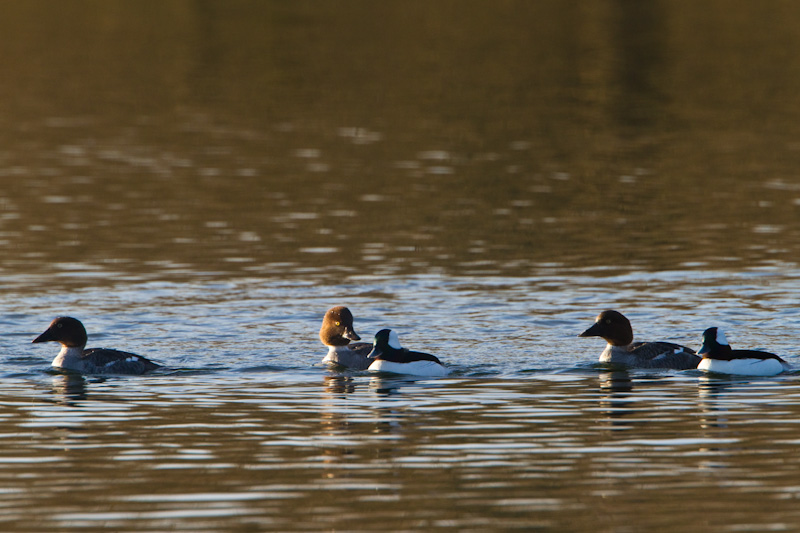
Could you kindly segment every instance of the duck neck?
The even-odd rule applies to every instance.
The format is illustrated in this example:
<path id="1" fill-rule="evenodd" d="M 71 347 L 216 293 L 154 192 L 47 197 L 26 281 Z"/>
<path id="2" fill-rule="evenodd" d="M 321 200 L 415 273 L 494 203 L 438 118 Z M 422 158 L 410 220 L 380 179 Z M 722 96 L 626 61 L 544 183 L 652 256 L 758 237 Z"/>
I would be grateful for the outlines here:
<path id="1" fill-rule="evenodd" d="M 614 338 L 605 338 L 608 344 L 615 347 L 626 347 L 630 346 L 633 342 L 633 338 L 632 334 L 630 335 L 626 335 Z"/>

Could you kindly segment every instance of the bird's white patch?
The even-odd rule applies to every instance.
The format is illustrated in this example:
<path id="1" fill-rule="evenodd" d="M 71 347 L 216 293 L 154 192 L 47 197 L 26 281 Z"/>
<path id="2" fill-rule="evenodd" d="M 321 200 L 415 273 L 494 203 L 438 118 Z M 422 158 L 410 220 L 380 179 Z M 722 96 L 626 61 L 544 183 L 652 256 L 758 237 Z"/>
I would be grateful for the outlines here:
<path id="1" fill-rule="evenodd" d="M 446 376 L 448 372 L 444 366 L 433 361 L 425 360 L 415 361 L 407 363 L 400 363 L 382 360 L 379 359 L 374 361 L 369 367 L 369 371 L 388 372 L 402 374 L 433 377 L 437 377 Z"/>
<path id="2" fill-rule="evenodd" d="M 743 359 L 723 360 L 708 358 L 703 358 L 697 368 L 704 371 L 738 375 L 765 376 L 777 375 L 783 371 L 784 367 L 782 363 L 776 359 L 759 359 L 755 358 L 751 359 Z"/>
<path id="3" fill-rule="evenodd" d="M 342 353 L 348 353 L 352 351 L 351 347 L 348 345 L 340 345 L 338 346 L 329 346 L 329 351 L 326 357 L 333 357 L 332 353 L 333 354 Z"/>
<path id="4" fill-rule="evenodd" d="M 718 344 L 728 346 L 729 344 L 726 337 L 724 333 L 721 329 L 717 328 L 717 335 L 716 339 Z"/>
<path id="5" fill-rule="evenodd" d="M 396 349 L 401 349 L 402 347 L 400 343 L 399 338 L 397 334 L 394 330 L 390 330 L 389 334 L 388 345 L 393 348 Z"/>
<path id="6" fill-rule="evenodd" d="M 83 352 L 83 348 L 79 347 L 69 347 L 62 345 L 61 350 L 51 363 L 52 367 L 78 371 L 83 371 L 84 367 L 82 358 Z"/>

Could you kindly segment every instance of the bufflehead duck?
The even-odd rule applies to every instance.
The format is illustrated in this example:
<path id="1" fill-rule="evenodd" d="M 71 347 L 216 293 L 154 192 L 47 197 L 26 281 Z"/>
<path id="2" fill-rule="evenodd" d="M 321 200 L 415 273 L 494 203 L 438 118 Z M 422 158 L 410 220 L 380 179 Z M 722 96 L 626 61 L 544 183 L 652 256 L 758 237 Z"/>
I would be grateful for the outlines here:
<path id="1" fill-rule="evenodd" d="M 350 342 L 360 340 L 353 327 L 353 315 L 346 306 L 337 306 L 330 309 L 325 313 L 319 335 L 321 342 L 330 349 L 322 362 L 358 370 L 366 370 L 372 361 L 366 358 L 374 346 L 370 343 L 360 342 Z"/>
<path id="2" fill-rule="evenodd" d="M 716 327 L 711 327 L 703 332 L 703 344 L 698 354 L 702 355 L 702 361 L 698 364 L 698 369 L 713 372 L 742 375 L 763 376 L 775 375 L 792 368 L 787 362 L 775 354 L 767 352 L 754 350 L 733 350 L 729 344 L 722 330 Z"/>
<path id="3" fill-rule="evenodd" d="M 62 349 L 52 362 L 52 367 L 89 374 L 142 374 L 161 366 L 139 355 L 117 350 L 101 348 L 84 349 L 87 342 L 87 333 L 82 323 L 77 319 L 70 317 L 58 317 L 52 321 L 48 329 L 31 342 L 38 343 L 51 341 L 60 342 Z"/>
<path id="4" fill-rule="evenodd" d="M 594 324 L 578 336 L 583 337 L 599 336 L 606 340 L 608 344 L 600 356 L 599 362 L 627 365 L 631 367 L 644 368 L 695 369 L 701 359 L 692 349 L 677 344 L 666 342 L 633 342 L 633 332 L 629 320 L 622 314 L 614 310 L 605 310 L 598 315 Z"/>
<path id="5" fill-rule="evenodd" d="M 374 346 L 368 358 L 373 361 L 369 367 L 369 371 L 378 371 L 431 377 L 447 375 L 447 370 L 435 356 L 402 348 L 396 333 L 389 329 L 384 329 L 375 334 Z"/>

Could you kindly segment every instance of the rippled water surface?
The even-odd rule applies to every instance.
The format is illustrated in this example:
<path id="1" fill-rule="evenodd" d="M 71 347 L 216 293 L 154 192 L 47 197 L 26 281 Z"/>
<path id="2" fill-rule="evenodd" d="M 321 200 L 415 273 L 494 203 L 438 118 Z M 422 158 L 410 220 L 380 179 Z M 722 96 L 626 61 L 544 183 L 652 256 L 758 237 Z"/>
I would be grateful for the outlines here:
<path id="1" fill-rule="evenodd" d="M 696 347 L 705 327 L 721 326 L 734 346 L 773 350 L 799 368 L 800 125 L 800 7 L 792 2 L 523 2 L 204 2 L 173 0 L 150 2 L 86 1 L 61 4 L 33 1 L 0 6 L 0 364 L 0 528 L 4 531 L 355 531 L 486 530 L 759 532 L 800 528 L 798 372 L 756 379 L 705 376 L 696 371 L 627 371 L 596 366 L 603 340 L 577 337 L 602 309 L 617 308 L 629 317 L 639 340 L 665 339 Z M 437 354 L 451 370 L 447 379 L 424 380 L 327 369 L 317 333 L 326 308 L 347 304 L 365 341 L 384 326 L 396 329 L 404 345 Z M 148 377 L 60 375 L 49 368 L 57 346 L 30 343 L 58 315 L 74 315 L 86 323 L 91 343 L 145 354 L 166 366 Z"/>
<path id="2" fill-rule="evenodd" d="M 494 529 L 617 530 L 621 529 L 736 530 L 792 529 L 797 522 L 797 387 L 793 377 L 759 381 L 708 380 L 694 375 L 630 375 L 624 372 L 564 371 L 509 378 L 454 378 L 428 382 L 361 376 L 320 375 L 302 380 L 273 372 L 233 373 L 100 381 L 67 376 L 8 378 L 0 403 L 4 510 L 0 514 L 7 528 L 15 530 L 175 529 L 201 531 L 341 529 L 345 530 Z"/>

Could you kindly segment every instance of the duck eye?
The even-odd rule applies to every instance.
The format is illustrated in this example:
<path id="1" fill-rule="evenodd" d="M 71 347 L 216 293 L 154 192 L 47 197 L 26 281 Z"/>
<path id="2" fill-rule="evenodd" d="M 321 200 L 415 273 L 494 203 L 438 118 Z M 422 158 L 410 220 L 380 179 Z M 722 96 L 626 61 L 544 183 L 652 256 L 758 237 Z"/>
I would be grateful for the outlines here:
<path id="1" fill-rule="evenodd" d="M 340 326 L 340 322 L 336 321 L 335 324 L 335 326 L 338 326 L 336 327 Z"/>
<path id="2" fill-rule="evenodd" d="M 63 326 L 64 325 L 60 323 L 58 324 L 57 325 L 58 328 L 62 328 Z"/>
<path id="3" fill-rule="evenodd" d="M 605 322 L 606 324 L 610 324 L 611 322 L 611 320 L 610 319 L 606 319 Z"/>

